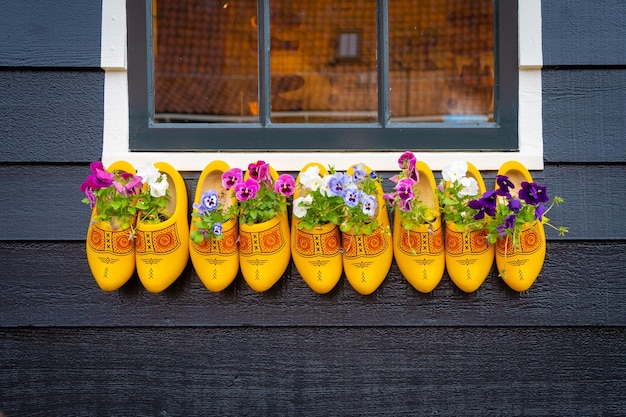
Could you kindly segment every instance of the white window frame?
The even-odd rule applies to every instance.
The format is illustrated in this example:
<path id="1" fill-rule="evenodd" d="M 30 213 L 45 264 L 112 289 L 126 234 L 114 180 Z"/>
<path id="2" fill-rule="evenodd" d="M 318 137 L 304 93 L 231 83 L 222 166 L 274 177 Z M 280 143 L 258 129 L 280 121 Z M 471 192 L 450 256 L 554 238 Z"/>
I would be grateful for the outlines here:
<path id="1" fill-rule="evenodd" d="M 138 167 L 148 162 L 167 161 L 180 171 L 200 171 L 212 160 L 223 160 L 233 167 L 244 167 L 255 160 L 265 160 L 279 171 L 298 171 L 307 163 L 315 161 L 344 170 L 353 163 L 362 162 L 380 171 L 397 171 L 398 152 L 323 151 L 315 152 L 214 152 L 205 151 L 183 152 L 131 152 L 129 145 L 129 98 L 126 51 L 127 39 L 126 14 L 126 0 L 102 0 L 101 66 L 104 71 L 104 116 L 102 161 L 106 165 L 118 160 L 125 160 Z M 419 152 L 416 156 L 428 164 L 432 170 L 439 171 L 452 160 L 459 159 L 471 162 L 480 170 L 496 170 L 505 162 L 512 159 L 522 162 L 529 170 L 540 170 L 544 168 L 543 149 L 541 69 L 542 64 L 541 0 L 521 0 L 518 7 L 519 31 L 519 103 L 518 128 L 519 150 L 515 152 L 467 151 L 452 152 L 430 151 Z"/>

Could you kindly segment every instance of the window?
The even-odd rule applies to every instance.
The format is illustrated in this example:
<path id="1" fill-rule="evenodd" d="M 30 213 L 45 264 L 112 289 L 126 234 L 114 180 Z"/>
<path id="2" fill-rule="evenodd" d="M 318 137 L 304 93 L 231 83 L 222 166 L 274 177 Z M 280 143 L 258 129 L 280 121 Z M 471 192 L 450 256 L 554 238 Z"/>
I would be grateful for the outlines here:
<path id="1" fill-rule="evenodd" d="M 270 150 L 295 152 L 324 150 L 399 151 L 406 150 L 467 150 L 518 151 L 518 6 L 516 0 L 340 0 L 258 0 L 148 0 L 127 2 L 129 106 L 129 148 L 136 151 L 232 150 L 236 152 Z"/>

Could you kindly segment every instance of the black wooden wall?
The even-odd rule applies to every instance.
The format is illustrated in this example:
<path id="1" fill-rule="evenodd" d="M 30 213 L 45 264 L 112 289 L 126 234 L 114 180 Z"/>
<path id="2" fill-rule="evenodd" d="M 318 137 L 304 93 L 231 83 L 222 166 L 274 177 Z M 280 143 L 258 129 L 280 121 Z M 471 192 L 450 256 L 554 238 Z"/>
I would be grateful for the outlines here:
<path id="1" fill-rule="evenodd" d="M 135 277 L 117 293 L 102 293 L 91 278 L 85 257 L 84 240 L 89 214 L 77 187 L 88 172 L 88 163 L 102 154 L 104 72 L 100 68 L 101 2 L 78 0 L 4 0 L 0 15 L 0 196 L 3 217 L 0 228 L 0 408 L 8 417 L 47 415 L 322 415 L 626 415 L 626 223 L 624 219 L 626 147 L 622 136 L 626 129 L 626 3 L 620 0 L 546 0 L 542 1 L 544 68 L 542 72 L 545 170 L 536 175 L 567 202 L 553 217 L 557 224 L 567 224 L 572 232 L 565 239 L 549 234 L 547 262 L 536 284 L 526 293 L 510 292 L 493 272 L 476 294 L 463 294 L 446 277 L 432 294 L 419 294 L 403 280 L 395 264 L 381 288 L 373 296 L 358 296 L 344 280 L 327 296 L 314 295 L 292 267 L 276 287 L 264 294 L 253 293 L 240 278 L 221 294 L 206 291 L 190 266 L 171 288 L 157 296 L 146 292 Z M 192 196 L 198 172 L 183 173 Z"/>

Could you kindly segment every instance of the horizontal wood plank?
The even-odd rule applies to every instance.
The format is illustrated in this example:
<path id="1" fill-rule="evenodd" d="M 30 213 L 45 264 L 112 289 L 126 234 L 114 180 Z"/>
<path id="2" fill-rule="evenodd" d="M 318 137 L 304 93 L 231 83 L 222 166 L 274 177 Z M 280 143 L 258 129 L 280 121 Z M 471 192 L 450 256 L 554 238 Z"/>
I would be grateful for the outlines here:
<path id="1" fill-rule="evenodd" d="M 626 3 L 621 0 L 570 0 L 566 1 L 556 0 L 543 0 L 542 5 L 542 20 L 543 62 L 544 66 L 570 65 L 594 66 L 619 65 L 626 65 L 626 45 L 623 41 L 626 37 Z"/>
<path id="2" fill-rule="evenodd" d="M 369 328 L 281 328 L 207 329 L 201 328 L 43 329 L 0 329 L 0 393 L 0 406 L 7 415 L 93 415 L 176 416 L 190 415 L 283 416 L 399 416 L 403 415 L 480 416 L 584 415 L 589 416 L 623 415 L 626 410 L 626 356 L 624 328 Z"/>
<path id="3" fill-rule="evenodd" d="M 337 287 L 327 295 L 317 295 L 307 286 L 292 265 L 281 280 L 270 290 L 260 294 L 252 291 L 240 276 L 222 293 L 210 293 L 201 283 L 191 265 L 171 287 L 159 294 L 147 293 L 136 276 L 118 291 L 107 293 L 101 291 L 90 274 L 83 242 L 67 243 L 34 243 L 0 242 L 0 326 L 219 326 L 460 326 L 626 326 L 626 285 L 622 274 L 626 266 L 626 241 L 612 242 L 586 242 L 552 241 L 548 246 L 546 262 L 538 279 L 527 293 L 511 292 L 493 270 L 476 293 L 466 294 L 457 289 L 446 274 L 439 285 L 432 293 L 424 294 L 415 291 L 402 276 L 395 264 L 383 284 L 372 296 L 358 295 L 343 276 Z"/>
<path id="4" fill-rule="evenodd" d="M 0 17 L 0 67 L 71 67 L 100 68 L 101 54 L 100 44 L 102 20 L 101 13 L 102 1 L 68 0 L 40 1 L 36 0 L 3 1 Z"/>
<path id="5" fill-rule="evenodd" d="M 626 143 L 623 138 L 626 127 L 626 69 L 600 70 L 544 69 L 542 73 L 544 158 L 547 163 L 573 162 L 580 163 L 592 162 L 597 163 L 626 163 Z"/>
<path id="6" fill-rule="evenodd" d="M 4 184 L 0 191 L 0 197 L 12 201 L 3 210 L 5 223 L 0 230 L 0 240 L 13 240 L 24 241 L 37 240 L 60 241 L 85 239 L 90 213 L 89 207 L 80 202 L 83 197 L 78 188 L 90 172 L 87 164 L 79 165 L 0 165 L 0 176 Z M 626 239 L 626 217 L 613 215 L 621 209 L 621 203 L 626 200 L 626 188 L 613 186 L 615 179 L 626 177 L 626 165 L 622 164 L 606 165 L 547 165 L 544 171 L 536 173 L 536 181 L 547 185 L 550 196 L 557 195 L 565 199 L 565 204 L 554 209 L 549 215 L 555 224 L 568 226 L 571 232 L 564 238 L 577 240 L 592 239 Z M 184 172 L 190 202 L 193 197 L 199 173 Z M 484 172 L 484 177 L 488 186 L 493 187 L 495 172 Z M 559 239 L 556 233 L 549 228 L 547 232 L 550 239 Z M 385 188 L 391 187 L 391 182 L 385 181 Z M 386 177 L 392 173 L 380 173 Z M 39 202 L 45 205 L 44 210 Z M 436 177 L 441 178 L 438 171 Z"/>
<path id="7" fill-rule="evenodd" d="M 103 121 L 104 72 L 100 70 L 24 70 L 0 70 L 0 84 L 7 94 L 3 94 L 0 106 L 0 134 L 2 141 L 0 148 L 0 163 L 38 162 L 49 163 L 85 162 L 100 158 L 102 153 Z"/>

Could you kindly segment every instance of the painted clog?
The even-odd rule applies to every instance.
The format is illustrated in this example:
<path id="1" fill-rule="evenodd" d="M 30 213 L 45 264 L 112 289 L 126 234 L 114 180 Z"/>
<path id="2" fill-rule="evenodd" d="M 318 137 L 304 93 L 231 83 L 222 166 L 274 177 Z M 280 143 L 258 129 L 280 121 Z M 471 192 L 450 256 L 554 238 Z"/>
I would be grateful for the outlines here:
<path id="1" fill-rule="evenodd" d="M 343 268 L 347 279 L 354 290 L 363 295 L 368 295 L 372 293 L 382 284 L 390 269 L 393 258 L 393 248 L 390 230 L 390 223 L 381 185 L 377 184 L 377 199 L 378 207 L 376 219 L 379 226 L 369 234 L 357 233 L 353 230 L 342 232 L 343 262 Z M 373 171 L 368 166 L 362 166 L 368 175 Z M 354 167 L 350 167 L 346 172 L 350 175 L 354 175 Z"/>
<path id="2" fill-rule="evenodd" d="M 109 222 L 95 222 L 93 219 L 96 214 L 96 208 L 94 208 L 91 217 L 87 233 L 86 246 L 86 251 L 89 267 L 99 287 L 104 291 L 113 291 L 118 289 L 128 281 L 135 271 L 135 242 L 133 238 L 132 226 L 121 229 L 117 227 L 115 219 Z M 110 172 L 121 171 L 135 175 L 135 169 L 130 163 L 123 161 L 116 161 L 106 169 Z"/>
<path id="3" fill-rule="evenodd" d="M 436 186 L 435 178 L 431 170 L 425 163 L 418 161 L 415 166 L 419 177 L 417 185 L 417 192 L 419 200 L 427 206 L 429 211 L 434 215 L 435 220 L 431 223 L 413 227 L 407 230 L 401 222 L 400 211 L 397 207 L 394 214 L 393 241 L 393 251 L 396 262 L 400 271 L 407 281 L 418 291 L 425 293 L 432 292 L 442 279 L 445 268 L 445 261 L 443 231 L 438 199 L 434 191 Z"/>
<path id="4" fill-rule="evenodd" d="M 240 268 L 244 279 L 251 289 L 258 292 L 265 292 L 275 285 L 285 272 L 291 259 L 290 228 L 287 213 L 282 213 L 267 221 L 250 225 L 239 221 L 239 258 Z M 278 174 L 274 168 L 270 166 L 270 174 L 273 181 L 277 180 Z M 247 171 L 243 179 L 249 179 L 249 171 Z"/>
<path id="5" fill-rule="evenodd" d="M 516 245 L 508 235 L 497 240 L 495 257 L 499 275 L 511 289 L 520 292 L 528 290 L 538 276 L 544 264 L 546 252 L 546 239 L 544 226 L 539 220 L 524 224 L 516 238 Z M 503 164 L 497 174 L 507 176 L 514 186 L 513 190 L 520 190 L 522 182 L 533 182 L 532 176 L 522 164 L 516 161 L 510 161 Z"/>
<path id="6" fill-rule="evenodd" d="M 312 229 L 305 229 L 300 227 L 300 221 L 296 216 L 292 216 L 291 233 L 291 249 L 294 265 L 305 282 L 313 291 L 319 294 L 326 294 L 335 287 L 341 277 L 343 270 L 343 261 L 341 251 L 341 236 L 338 226 L 332 223 L 328 223 L 316 226 Z M 319 163 L 309 163 L 302 168 L 301 173 L 314 166 L 319 169 L 319 175 L 323 177 L 328 175 L 327 169 Z M 304 196 L 300 181 L 300 174 L 296 179 L 296 186 L 293 199 Z"/>
<path id="7" fill-rule="evenodd" d="M 235 278 L 239 270 L 238 227 L 238 218 L 234 214 L 230 219 L 222 224 L 222 235 L 220 239 L 214 237 L 206 238 L 200 243 L 195 243 L 190 239 L 190 257 L 195 270 L 199 278 L 206 288 L 213 292 L 220 292 L 230 285 Z M 226 209 L 237 202 L 230 191 L 225 189 L 222 183 L 222 174 L 230 169 L 227 163 L 223 161 L 213 161 L 204 168 L 199 177 L 194 199 L 194 203 L 199 204 L 204 193 L 213 189 L 217 194 L 220 207 Z M 197 228 L 194 221 L 195 217 L 192 217 L 190 228 L 190 237 Z M 192 212 L 197 213 L 198 211 L 195 207 Z"/>
<path id="8" fill-rule="evenodd" d="M 456 286 L 463 291 L 469 293 L 476 291 L 486 279 L 493 265 L 495 249 L 493 245 L 489 244 L 487 237 L 487 230 L 470 230 L 466 225 L 445 221 L 445 247 L 446 269 L 451 279 Z M 483 194 L 486 190 L 485 184 L 481 174 L 475 166 L 468 162 L 468 170 L 466 176 L 477 180 L 479 196 Z"/>
<path id="9" fill-rule="evenodd" d="M 156 293 L 163 291 L 168 287 L 181 275 L 187 264 L 189 257 L 189 242 L 188 201 L 185 183 L 180 173 L 169 164 L 164 162 L 158 162 L 153 165 L 162 173 L 167 175 L 170 199 L 167 208 L 171 215 L 168 219 L 156 224 L 141 222 L 139 213 L 136 240 L 136 267 L 140 281 L 149 292 Z"/>

